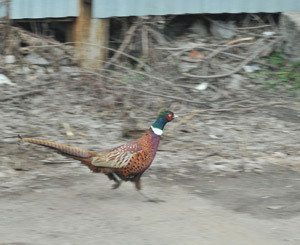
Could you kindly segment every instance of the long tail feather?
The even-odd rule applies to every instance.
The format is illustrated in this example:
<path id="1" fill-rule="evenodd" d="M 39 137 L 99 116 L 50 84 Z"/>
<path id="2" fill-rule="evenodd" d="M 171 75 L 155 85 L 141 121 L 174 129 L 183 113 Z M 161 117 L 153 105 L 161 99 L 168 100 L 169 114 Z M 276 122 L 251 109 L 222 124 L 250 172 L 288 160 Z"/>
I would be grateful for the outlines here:
<path id="1" fill-rule="evenodd" d="M 19 134 L 18 136 L 20 139 L 19 143 L 24 142 L 32 143 L 35 144 L 50 148 L 55 150 L 59 153 L 66 155 L 78 160 L 82 160 L 86 158 L 90 158 L 96 156 L 97 156 L 97 154 L 92 152 L 86 151 L 73 147 L 48 141 L 30 138 L 22 138 Z"/>

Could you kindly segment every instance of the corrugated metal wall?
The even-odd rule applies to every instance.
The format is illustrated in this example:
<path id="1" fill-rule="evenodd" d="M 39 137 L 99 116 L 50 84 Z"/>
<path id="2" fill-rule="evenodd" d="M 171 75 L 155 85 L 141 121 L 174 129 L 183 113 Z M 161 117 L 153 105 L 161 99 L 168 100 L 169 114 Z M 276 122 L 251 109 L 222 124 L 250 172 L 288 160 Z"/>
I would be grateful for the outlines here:
<path id="1" fill-rule="evenodd" d="M 7 14 L 6 5 L 5 0 L 0 0 L 0 18 L 2 18 L 6 16 Z"/>
<path id="2" fill-rule="evenodd" d="M 29 19 L 52 18 L 56 18 L 75 17 L 79 15 L 79 4 L 78 0 L 11 0 L 10 9 L 10 17 L 13 19 L 25 19 L 29 18 Z M 0 18 L 2 13 L 6 10 L 0 10 Z"/>
<path id="3" fill-rule="evenodd" d="M 249 13 L 266 12 L 293 12 L 300 11 L 300 0 L 93 0 L 92 11 L 92 16 L 95 18 L 102 18 L 128 16 L 158 15 L 181 14 L 212 13 L 238 13 L 245 12 Z"/>
<path id="4" fill-rule="evenodd" d="M 156 15 L 181 14 L 212 13 L 237 13 L 246 12 L 250 13 L 263 12 L 293 12 L 300 11 L 300 0 L 92 0 L 92 16 L 95 18 L 103 18 L 129 16 Z M 56 18 L 75 17 L 79 15 L 79 0 L 11 0 L 11 4 L 10 15 L 12 19 L 25 19 Z M 5 10 L 4 6 L 0 7 L 0 17 L 4 16 Z"/>

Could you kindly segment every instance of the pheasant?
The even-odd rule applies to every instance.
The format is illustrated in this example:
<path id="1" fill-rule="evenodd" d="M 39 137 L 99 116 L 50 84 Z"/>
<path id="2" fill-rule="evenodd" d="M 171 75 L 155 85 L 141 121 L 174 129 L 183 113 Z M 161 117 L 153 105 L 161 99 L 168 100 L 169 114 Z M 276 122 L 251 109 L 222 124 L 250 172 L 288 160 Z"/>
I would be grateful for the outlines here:
<path id="1" fill-rule="evenodd" d="M 157 119 L 145 133 L 136 141 L 127 143 L 103 153 L 96 153 L 48 141 L 30 138 L 23 138 L 19 136 L 20 142 L 26 142 L 35 144 L 50 148 L 55 150 L 59 153 L 66 156 L 80 161 L 87 166 L 88 166 L 91 171 L 102 173 L 108 176 L 109 179 L 115 182 L 112 188 L 116 189 L 121 185 L 122 181 L 130 181 L 135 183 L 136 190 L 149 201 L 155 202 L 159 200 L 153 198 L 143 193 L 141 189 L 141 176 L 150 166 L 156 154 L 160 140 L 165 125 L 176 117 L 174 113 L 165 109 L 160 111 Z"/>

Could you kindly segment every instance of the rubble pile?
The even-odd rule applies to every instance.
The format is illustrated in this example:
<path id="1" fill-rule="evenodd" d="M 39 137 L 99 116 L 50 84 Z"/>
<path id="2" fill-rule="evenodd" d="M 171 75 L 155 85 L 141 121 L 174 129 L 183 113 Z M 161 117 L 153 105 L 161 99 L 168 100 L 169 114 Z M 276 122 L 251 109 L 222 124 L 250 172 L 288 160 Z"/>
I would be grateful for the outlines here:
<path id="1" fill-rule="evenodd" d="M 0 53 L 0 72 L 4 72 L 8 73 L 11 71 L 16 74 L 43 74 L 47 73 L 50 74 L 56 71 L 65 69 L 65 66 L 71 66 L 78 65 L 78 59 L 76 59 L 74 48 L 69 45 L 64 45 L 55 40 L 47 37 L 34 34 L 18 27 L 11 26 L 7 34 L 5 39 L 1 45 L 3 48 Z M 0 32 L 2 36 L 7 30 L 6 24 L 0 23 Z"/>
<path id="2" fill-rule="evenodd" d="M 248 73 L 268 64 L 256 59 L 271 52 L 280 41 L 280 36 L 268 26 L 254 28 L 255 32 L 235 33 L 233 37 L 226 31 L 226 39 L 212 36 L 204 38 L 195 33 L 198 23 L 192 26 L 193 33 L 187 33 L 168 42 L 163 42 L 150 47 L 150 55 L 155 51 L 161 59 L 149 61 L 145 58 L 137 59 L 130 51 L 130 42 L 122 46 L 121 54 L 132 61 L 128 62 L 113 55 L 101 71 L 95 72 L 84 71 L 78 67 L 73 48 L 44 37 L 37 36 L 19 28 L 12 27 L 7 48 L 1 52 L 0 63 L 0 102 L 1 126 L 0 159 L 8 164 L 1 167 L 9 169 L 23 157 L 25 166 L 29 155 L 26 151 L 19 151 L 16 144 L 18 134 L 29 137 L 36 137 L 73 145 L 85 149 L 98 152 L 114 147 L 127 136 L 135 138 L 155 119 L 157 111 L 162 107 L 168 107 L 180 115 L 180 120 L 167 130 L 161 150 L 171 152 L 169 159 L 158 158 L 160 168 L 182 169 L 182 175 L 190 169 L 201 170 L 210 172 L 261 171 L 265 163 L 292 164 L 299 162 L 298 152 L 299 138 L 297 134 L 299 118 L 299 101 L 287 91 L 273 91 L 262 87 L 260 82 L 249 78 Z M 156 33 L 157 40 L 163 38 L 162 34 Z M 231 23 L 227 28 L 236 28 Z M 14 158 L 17 150 L 19 159 Z M 53 154 L 48 156 L 53 160 Z"/>

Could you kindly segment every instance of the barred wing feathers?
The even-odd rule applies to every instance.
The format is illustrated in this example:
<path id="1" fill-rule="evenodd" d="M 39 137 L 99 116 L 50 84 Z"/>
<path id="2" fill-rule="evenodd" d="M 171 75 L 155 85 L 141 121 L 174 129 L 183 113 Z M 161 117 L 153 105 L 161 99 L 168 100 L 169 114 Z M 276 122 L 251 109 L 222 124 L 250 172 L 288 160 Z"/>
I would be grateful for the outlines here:
<path id="1" fill-rule="evenodd" d="M 108 152 L 101 154 L 98 156 L 92 158 L 92 165 L 93 165 L 97 167 L 118 168 L 122 168 L 127 166 L 131 159 L 133 157 L 137 154 L 143 150 L 141 146 L 138 142 L 131 142 L 118 147 Z"/>

